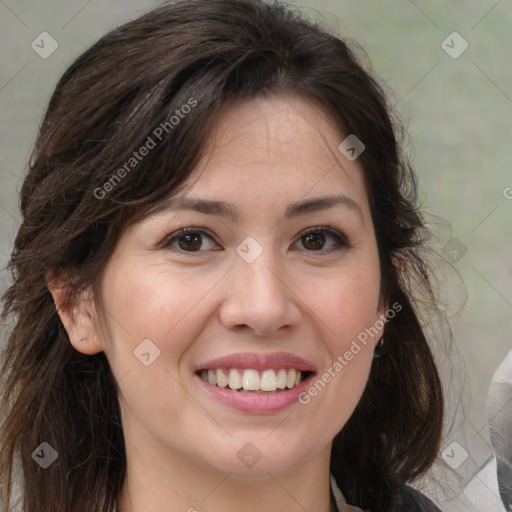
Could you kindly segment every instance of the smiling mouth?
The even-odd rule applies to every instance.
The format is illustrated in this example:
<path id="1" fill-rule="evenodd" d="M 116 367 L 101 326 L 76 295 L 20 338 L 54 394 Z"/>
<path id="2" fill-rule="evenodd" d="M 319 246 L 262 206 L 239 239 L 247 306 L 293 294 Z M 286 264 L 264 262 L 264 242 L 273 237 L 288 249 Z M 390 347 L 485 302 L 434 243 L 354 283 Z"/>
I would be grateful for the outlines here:
<path id="1" fill-rule="evenodd" d="M 258 370 L 248 368 L 244 369 L 230 368 L 219 368 L 215 369 L 202 369 L 195 373 L 205 382 L 217 387 L 248 394 L 273 394 L 292 389 L 309 377 L 314 372 L 296 370 L 292 368 L 287 368 Z"/>

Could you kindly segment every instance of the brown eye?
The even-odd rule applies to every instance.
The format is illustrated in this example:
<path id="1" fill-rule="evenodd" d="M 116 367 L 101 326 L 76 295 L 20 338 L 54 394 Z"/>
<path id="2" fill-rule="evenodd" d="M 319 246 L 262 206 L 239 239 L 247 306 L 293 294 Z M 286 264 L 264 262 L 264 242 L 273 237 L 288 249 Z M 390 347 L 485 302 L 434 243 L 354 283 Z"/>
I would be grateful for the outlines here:
<path id="1" fill-rule="evenodd" d="M 192 228 L 184 228 L 168 236 L 162 246 L 167 249 L 175 252 L 190 253 L 200 253 L 211 250 L 219 250 L 219 246 L 214 241 L 211 235 L 207 233 L 204 229 L 191 227 Z"/>
<path id="2" fill-rule="evenodd" d="M 315 252 L 328 253 L 339 250 L 345 250 L 351 247 L 345 236 L 333 229 L 326 226 L 321 226 L 308 229 L 302 235 L 298 241 L 307 252 Z"/>
<path id="3" fill-rule="evenodd" d="M 202 236 L 198 232 L 193 234 L 187 234 L 182 236 L 178 238 L 178 244 L 180 248 L 185 251 L 198 251 L 202 244 Z"/>
<path id="4" fill-rule="evenodd" d="M 304 247 L 309 250 L 321 250 L 325 243 L 325 236 L 321 233 L 312 233 L 302 237 Z"/>

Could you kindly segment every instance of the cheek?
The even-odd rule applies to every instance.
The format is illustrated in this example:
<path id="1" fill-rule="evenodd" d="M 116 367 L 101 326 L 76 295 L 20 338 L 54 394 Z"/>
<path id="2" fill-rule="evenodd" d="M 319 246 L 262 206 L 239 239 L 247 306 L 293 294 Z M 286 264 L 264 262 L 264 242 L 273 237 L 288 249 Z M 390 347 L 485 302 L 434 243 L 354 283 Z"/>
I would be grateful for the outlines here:
<path id="1" fill-rule="evenodd" d="M 107 344 L 110 353 L 108 354 L 111 364 L 122 363 L 124 367 L 134 365 L 134 352 L 143 340 L 150 339 L 158 349 L 166 366 L 174 366 L 189 344 L 201 330 L 202 323 L 199 317 L 204 306 L 205 299 L 217 280 L 204 275 L 198 280 L 191 281 L 185 272 L 170 272 L 168 266 L 162 265 L 139 267 L 131 265 L 125 268 L 117 267 L 114 273 L 106 275 L 103 285 L 103 295 L 105 310 L 105 320 L 109 333 Z"/>
<path id="2" fill-rule="evenodd" d="M 332 423 L 333 435 L 338 432 L 354 410 L 365 388 L 373 361 L 374 345 L 382 334 L 381 323 L 377 324 L 380 318 L 378 310 L 379 300 L 379 276 L 374 267 L 370 267 L 365 271 L 355 272 L 347 271 L 325 280 L 322 287 L 309 288 L 309 305 L 321 322 L 316 323 L 321 326 L 323 343 L 328 355 L 321 371 L 303 398 L 305 403 L 316 400 L 318 395 L 323 397 L 316 403 L 318 407 L 322 406 L 326 411 L 338 411 L 337 420 Z"/>
<path id="3" fill-rule="evenodd" d="M 208 294 L 218 280 L 208 276 L 192 281 L 186 277 L 186 273 L 171 272 L 162 265 L 140 268 L 132 265 L 115 267 L 115 273 L 107 274 L 103 284 L 104 316 L 109 338 L 107 358 L 118 383 L 123 412 L 131 411 L 124 419 L 127 423 L 133 415 L 139 423 L 149 427 L 153 418 L 159 417 L 162 425 L 186 423 L 187 416 L 176 418 L 176 410 L 187 411 L 191 403 L 189 395 L 181 392 L 179 365 L 181 359 L 204 328 L 203 320 L 208 318 Z M 149 364 L 145 365 L 138 357 L 149 352 Z M 138 349 L 145 346 L 143 351 Z"/>
<path id="4" fill-rule="evenodd" d="M 378 337 L 372 343 L 372 337 L 368 335 L 368 330 L 375 335 L 375 331 L 371 329 L 379 318 L 379 275 L 372 269 L 356 273 L 349 271 L 323 280 L 320 286 L 307 285 L 308 290 L 303 293 L 310 299 L 306 301 L 311 309 L 322 321 L 328 341 L 329 351 L 332 356 L 337 356 L 349 349 L 352 340 L 364 341 L 365 333 L 367 334 L 366 342 L 372 348 Z"/>

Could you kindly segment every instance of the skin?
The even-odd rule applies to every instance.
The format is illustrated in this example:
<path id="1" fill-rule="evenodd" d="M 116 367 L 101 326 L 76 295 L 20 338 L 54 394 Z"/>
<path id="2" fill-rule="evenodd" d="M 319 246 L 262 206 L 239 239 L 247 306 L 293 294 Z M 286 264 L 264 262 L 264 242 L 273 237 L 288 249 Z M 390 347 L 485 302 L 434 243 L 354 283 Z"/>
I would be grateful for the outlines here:
<path id="1" fill-rule="evenodd" d="M 386 310 L 379 301 L 380 273 L 376 241 L 360 162 L 347 160 L 337 149 L 344 136 L 327 113 L 317 106 L 297 97 L 273 96 L 231 103 L 222 111 L 205 157 L 176 195 L 226 201 L 238 210 L 238 219 L 181 209 L 161 211 L 132 226 L 124 233 L 96 285 L 82 294 L 75 311 L 59 311 L 74 348 L 89 355 L 104 350 L 118 383 L 128 460 L 127 477 L 118 504 L 119 512 L 217 511 L 232 512 L 330 511 L 329 467 L 332 438 L 340 431 L 352 413 L 367 382 L 375 346 L 382 334 L 381 330 L 307 405 L 296 403 L 283 411 L 270 414 L 248 414 L 229 408 L 208 397 L 194 373 L 195 366 L 211 359 L 239 352 L 265 353 L 287 351 L 311 361 L 320 375 L 345 353 L 363 329 L 372 326 Z M 356 203 L 361 211 L 341 204 L 288 219 L 284 216 L 287 204 L 327 195 L 344 195 Z M 183 227 L 207 228 L 213 237 L 203 236 L 199 252 L 180 250 L 177 238 L 165 247 L 160 242 Z M 248 236 L 253 237 L 264 251 L 252 264 L 243 260 L 234 249 Z M 329 233 L 312 241 L 303 236 L 307 227 L 330 226 L 348 240 L 349 246 L 340 246 Z M 133 353 L 142 340 L 150 338 L 161 354 L 147 367 Z M 236 453 L 250 441 L 262 455 L 259 461 L 249 469 L 241 463 Z M 63 290 L 54 283 L 50 286 L 57 304 Z"/>

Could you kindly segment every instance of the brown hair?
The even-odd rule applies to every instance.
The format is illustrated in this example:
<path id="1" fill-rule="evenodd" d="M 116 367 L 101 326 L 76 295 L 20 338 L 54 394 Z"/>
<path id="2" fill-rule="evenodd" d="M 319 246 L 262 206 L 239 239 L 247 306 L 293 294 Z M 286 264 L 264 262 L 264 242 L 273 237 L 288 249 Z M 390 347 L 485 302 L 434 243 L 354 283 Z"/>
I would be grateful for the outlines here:
<path id="1" fill-rule="evenodd" d="M 382 301 L 401 304 L 402 310 L 385 327 L 384 353 L 373 362 L 369 382 L 355 411 L 332 445 L 331 470 L 349 503 L 381 511 L 393 510 L 399 486 L 425 472 L 436 458 L 441 438 L 443 399 L 437 369 L 419 318 L 417 297 L 434 299 L 428 269 L 421 254 L 423 222 L 416 206 L 414 174 L 400 150 L 399 132 L 383 90 L 360 63 L 347 43 L 278 3 L 271 4 L 258 0 L 187 0 L 162 6 L 104 36 L 73 63 L 58 82 L 44 118 L 21 192 L 22 221 L 10 263 L 14 281 L 4 295 L 3 318 L 13 315 L 14 324 L 4 352 L 1 371 L 4 379 L 1 406 L 4 419 L 0 431 L 0 494 L 8 511 L 17 460 L 22 478 L 24 512 L 111 512 L 125 477 L 126 458 L 116 385 L 104 353 L 87 356 L 73 349 L 47 286 L 47 275 L 64 271 L 70 276 L 68 298 L 60 307 L 71 307 L 77 291 L 95 283 L 124 228 L 160 202 L 186 180 L 197 163 L 213 125 L 215 114 L 228 100 L 282 92 L 299 95 L 327 109 L 344 134 L 354 134 L 367 146 L 361 156 L 379 251 Z M 167 121 L 165 136 L 135 168 L 120 173 L 120 167 Z M 44 440 L 58 451 L 58 460 L 44 471 L 33 461 L 30 453 Z M 173 125 L 168 119 L 191 100 L 196 104 Z"/>

